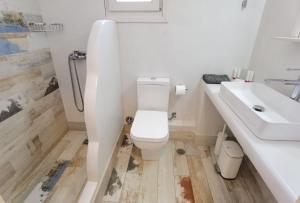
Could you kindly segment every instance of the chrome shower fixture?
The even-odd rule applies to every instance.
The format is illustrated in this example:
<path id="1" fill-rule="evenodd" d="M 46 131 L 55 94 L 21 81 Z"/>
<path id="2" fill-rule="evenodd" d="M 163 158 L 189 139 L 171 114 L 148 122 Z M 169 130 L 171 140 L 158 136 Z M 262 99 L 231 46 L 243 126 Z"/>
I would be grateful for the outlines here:
<path id="1" fill-rule="evenodd" d="M 69 56 L 70 59 L 73 60 L 85 60 L 86 58 L 86 52 L 84 51 L 80 51 L 76 50 L 72 52 Z"/>
<path id="2" fill-rule="evenodd" d="M 70 76 L 72 88 L 74 102 L 77 110 L 80 112 L 83 112 L 84 110 L 84 104 L 83 95 L 79 79 L 77 67 L 77 61 L 81 61 L 86 59 L 86 52 L 76 50 L 69 54 L 68 61 Z M 75 86 L 77 86 L 81 103 L 80 106 L 77 98 L 75 88 Z M 73 72 L 74 69 L 74 74 Z M 75 79 L 74 77 L 75 74 Z"/>

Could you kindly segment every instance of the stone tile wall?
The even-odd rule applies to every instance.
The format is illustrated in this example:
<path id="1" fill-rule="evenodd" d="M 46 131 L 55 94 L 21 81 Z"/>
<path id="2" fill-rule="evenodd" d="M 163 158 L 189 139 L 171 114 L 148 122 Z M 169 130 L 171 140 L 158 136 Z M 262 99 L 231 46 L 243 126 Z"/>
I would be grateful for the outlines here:
<path id="1" fill-rule="evenodd" d="M 27 25 L 29 21 L 42 22 L 42 18 L 39 12 L 39 8 L 37 0 L 0 0 L 0 158 L 0 194 L 6 201 L 13 202 L 14 198 L 12 195 L 15 188 L 24 182 L 32 170 L 66 132 L 68 128 L 67 122 L 58 85 L 48 44 L 46 33 L 30 33 Z"/>

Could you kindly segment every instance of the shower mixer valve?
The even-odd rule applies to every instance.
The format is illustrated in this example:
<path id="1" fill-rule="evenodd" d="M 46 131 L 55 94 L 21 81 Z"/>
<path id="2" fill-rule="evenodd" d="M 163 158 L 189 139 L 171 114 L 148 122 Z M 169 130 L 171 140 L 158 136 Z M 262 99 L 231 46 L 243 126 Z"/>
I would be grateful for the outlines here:
<path id="1" fill-rule="evenodd" d="M 73 60 L 85 60 L 86 58 L 86 52 L 84 51 L 80 51 L 76 50 L 72 52 L 69 57 Z"/>
<path id="2" fill-rule="evenodd" d="M 86 59 L 86 52 L 82 51 L 75 50 L 69 55 L 68 60 L 69 69 L 71 82 L 72 87 L 73 95 L 74 102 L 76 107 L 79 112 L 83 112 L 84 110 L 84 105 L 83 94 L 80 83 L 78 74 L 77 65 L 77 61 L 81 61 Z M 79 104 L 77 96 L 79 96 L 80 102 L 82 104 Z M 76 92 L 76 85 L 78 90 Z"/>

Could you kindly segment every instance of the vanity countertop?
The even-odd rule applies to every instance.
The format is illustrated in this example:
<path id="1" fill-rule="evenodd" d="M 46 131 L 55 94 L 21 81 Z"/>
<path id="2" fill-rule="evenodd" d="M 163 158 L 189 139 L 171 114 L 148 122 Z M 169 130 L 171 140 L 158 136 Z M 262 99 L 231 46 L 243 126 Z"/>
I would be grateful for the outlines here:
<path id="1" fill-rule="evenodd" d="M 234 134 L 236 138 L 251 161 L 258 171 L 273 194 L 280 203 L 300 203 L 300 142 L 288 141 L 270 141 L 262 140 L 255 136 L 245 125 L 223 100 L 219 97 L 220 85 L 206 84 L 203 80 L 201 83 L 206 93 Z"/>

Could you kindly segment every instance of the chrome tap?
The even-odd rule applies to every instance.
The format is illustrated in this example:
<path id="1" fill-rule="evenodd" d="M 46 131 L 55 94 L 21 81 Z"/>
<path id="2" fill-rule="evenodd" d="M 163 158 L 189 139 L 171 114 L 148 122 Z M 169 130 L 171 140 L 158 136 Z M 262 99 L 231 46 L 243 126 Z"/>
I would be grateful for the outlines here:
<path id="1" fill-rule="evenodd" d="M 267 83 L 276 82 L 282 83 L 286 85 L 291 85 L 295 86 L 295 87 L 290 98 L 294 100 L 299 101 L 300 97 L 300 75 L 297 80 L 293 80 L 279 79 L 265 79 L 266 84 Z M 287 71 L 300 71 L 300 68 L 288 68 Z"/>

